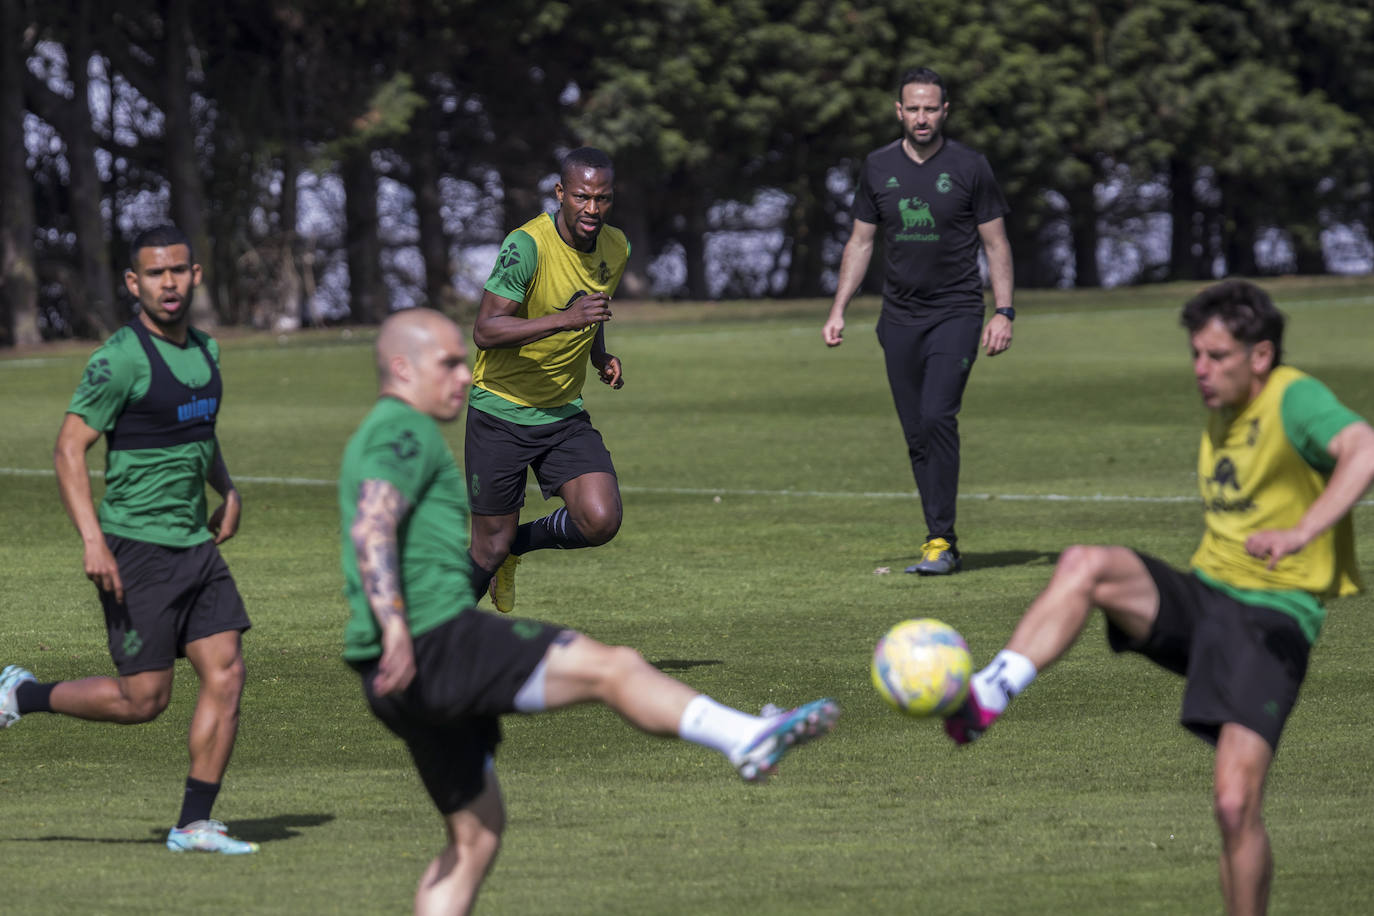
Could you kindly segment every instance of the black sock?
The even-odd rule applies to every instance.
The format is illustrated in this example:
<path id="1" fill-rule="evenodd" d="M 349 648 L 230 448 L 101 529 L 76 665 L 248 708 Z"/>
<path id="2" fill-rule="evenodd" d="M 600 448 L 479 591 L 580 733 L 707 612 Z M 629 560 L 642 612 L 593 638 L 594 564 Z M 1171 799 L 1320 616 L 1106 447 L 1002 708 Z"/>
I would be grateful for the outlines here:
<path id="1" fill-rule="evenodd" d="M 205 782 L 187 777 L 184 798 L 180 816 L 176 827 L 183 828 L 194 821 L 208 820 L 221 784 Z"/>
<path id="2" fill-rule="evenodd" d="M 589 542 L 576 526 L 565 507 L 561 507 L 550 515 L 519 526 L 510 551 L 514 555 L 522 555 L 533 550 L 546 549 L 576 549 L 590 546 Z"/>
<path id="3" fill-rule="evenodd" d="M 51 705 L 51 694 L 57 683 L 40 683 L 33 681 L 26 681 L 19 685 L 15 692 L 16 703 L 18 711 L 22 715 L 37 712 L 52 712 Z"/>
<path id="4" fill-rule="evenodd" d="M 475 605 L 486 595 L 490 582 L 495 573 L 495 569 L 489 570 L 481 566 L 469 551 L 469 556 L 471 571 L 470 580 L 473 591 L 472 601 Z"/>

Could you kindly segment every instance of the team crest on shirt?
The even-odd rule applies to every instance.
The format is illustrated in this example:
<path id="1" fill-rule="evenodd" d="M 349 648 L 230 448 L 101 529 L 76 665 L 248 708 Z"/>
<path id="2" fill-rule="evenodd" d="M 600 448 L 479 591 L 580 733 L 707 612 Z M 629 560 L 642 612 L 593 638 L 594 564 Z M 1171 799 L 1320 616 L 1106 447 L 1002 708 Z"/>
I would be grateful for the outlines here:
<path id="1" fill-rule="evenodd" d="M 602 260 L 597 270 L 598 281 L 603 284 L 607 283 L 610 279 L 611 275 L 610 269 L 606 262 Z"/>
<path id="2" fill-rule="evenodd" d="M 404 430 L 397 439 L 389 445 L 397 457 L 402 460 L 408 460 L 419 454 L 420 448 L 417 436 L 410 430 Z"/>
<path id="3" fill-rule="evenodd" d="M 102 357 L 91 362 L 86 368 L 82 382 L 82 388 L 95 388 L 108 382 L 113 375 L 107 358 Z"/>
<path id="4" fill-rule="evenodd" d="M 1232 498 L 1227 495 L 1227 490 L 1239 492 L 1242 488 L 1235 463 L 1228 457 L 1223 456 L 1218 459 L 1211 474 L 1205 481 L 1209 496 L 1205 501 L 1204 509 L 1209 512 L 1226 513 L 1242 513 L 1251 511 L 1254 507 L 1254 501 L 1248 497 Z"/>
<path id="5" fill-rule="evenodd" d="M 900 187 L 900 183 L 898 179 L 894 176 L 888 178 L 885 185 L 888 189 Z"/>
<path id="6" fill-rule="evenodd" d="M 1246 443 L 1247 447 L 1253 447 L 1257 444 L 1260 434 L 1260 419 L 1257 417 L 1250 420 L 1247 432 Z"/>
<path id="7" fill-rule="evenodd" d="M 941 193 L 947 193 L 952 189 L 953 185 L 949 173 L 943 171 L 938 177 L 935 183 L 936 190 Z"/>

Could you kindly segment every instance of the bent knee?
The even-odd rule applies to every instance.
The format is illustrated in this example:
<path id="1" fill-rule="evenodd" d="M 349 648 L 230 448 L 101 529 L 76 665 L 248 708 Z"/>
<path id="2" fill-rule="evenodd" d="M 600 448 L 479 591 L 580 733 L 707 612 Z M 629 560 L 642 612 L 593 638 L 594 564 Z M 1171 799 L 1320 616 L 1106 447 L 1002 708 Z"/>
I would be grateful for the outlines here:
<path id="1" fill-rule="evenodd" d="M 619 507 L 599 506 L 589 510 L 585 509 L 576 516 L 574 520 L 578 530 L 590 546 L 600 546 L 610 541 L 618 533 L 622 520 L 622 514 Z"/>
<path id="2" fill-rule="evenodd" d="M 1056 571 L 1083 579 L 1092 580 L 1098 578 L 1108 565 L 1111 548 L 1093 545 L 1073 544 L 1060 553 L 1056 566 Z"/>
<path id="3" fill-rule="evenodd" d="M 153 721 L 169 706 L 170 696 L 167 694 L 154 694 L 127 698 L 123 713 L 118 720 L 121 724 L 141 724 Z"/>
<path id="4" fill-rule="evenodd" d="M 606 646 L 605 651 L 605 663 L 603 669 L 610 678 L 619 679 L 629 672 L 648 664 L 640 652 L 633 647 L 625 646 Z"/>

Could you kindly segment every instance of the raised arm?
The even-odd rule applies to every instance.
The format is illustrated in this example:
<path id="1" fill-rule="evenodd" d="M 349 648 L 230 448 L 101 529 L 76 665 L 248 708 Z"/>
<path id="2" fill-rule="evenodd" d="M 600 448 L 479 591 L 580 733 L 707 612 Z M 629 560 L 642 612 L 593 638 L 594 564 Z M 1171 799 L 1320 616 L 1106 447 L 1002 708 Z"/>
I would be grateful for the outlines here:
<path id="1" fill-rule="evenodd" d="M 371 610 L 381 630 L 383 650 L 374 684 L 375 691 L 382 695 L 402 691 L 409 685 L 415 674 L 413 645 L 406 617 L 406 608 L 400 575 L 400 563 L 397 531 L 409 508 L 408 502 L 395 486 L 385 480 L 369 479 L 360 483 L 356 514 L 349 533 L 355 552 L 364 591 Z"/>
<path id="2" fill-rule="evenodd" d="M 83 543 L 83 562 L 85 573 L 102 591 L 113 592 L 117 601 L 123 602 L 123 588 L 117 564 L 105 541 L 93 499 L 86 454 L 102 434 L 89 426 L 80 415 L 67 413 L 60 429 L 54 449 L 54 465 L 62 502 Z"/>
<path id="3" fill-rule="evenodd" d="M 1288 529 L 1259 531 L 1246 540 L 1246 551 L 1258 558 L 1268 558 L 1268 568 L 1273 569 L 1283 557 L 1297 552 L 1335 524 L 1349 512 L 1374 483 L 1374 427 L 1362 421 L 1349 424 L 1330 440 L 1326 449 L 1337 460 L 1323 492 L 1309 507 L 1295 527 Z"/>
<path id="4" fill-rule="evenodd" d="M 843 250 L 836 291 L 828 317 L 823 327 L 823 339 L 827 346 L 833 347 L 842 344 L 845 312 L 852 298 L 858 290 L 871 262 L 876 234 L 876 224 L 856 219 L 853 224 L 851 235 Z"/>
<path id="5" fill-rule="evenodd" d="M 523 318 L 516 315 L 521 303 L 486 290 L 483 295 L 473 330 L 473 342 L 482 349 L 515 348 L 566 331 L 578 330 L 593 324 L 605 322 L 611 318 L 610 298 L 602 292 L 585 294 L 571 301 L 566 309 L 538 318 Z"/>

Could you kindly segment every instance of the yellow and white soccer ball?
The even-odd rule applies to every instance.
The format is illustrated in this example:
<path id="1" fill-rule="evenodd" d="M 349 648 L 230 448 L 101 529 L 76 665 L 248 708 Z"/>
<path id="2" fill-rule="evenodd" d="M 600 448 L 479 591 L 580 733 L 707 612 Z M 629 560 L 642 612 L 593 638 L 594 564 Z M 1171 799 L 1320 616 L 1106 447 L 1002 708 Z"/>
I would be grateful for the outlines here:
<path id="1" fill-rule="evenodd" d="M 872 682 L 879 695 L 898 711 L 915 717 L 946 716 L 956 710 L 967 697 L 972 670 L 972 661 L 966 643 L 957 631 L 939 620 L 925 618 L 907 620 L 895 625 L 876 644 L 871 665 Z"/>

